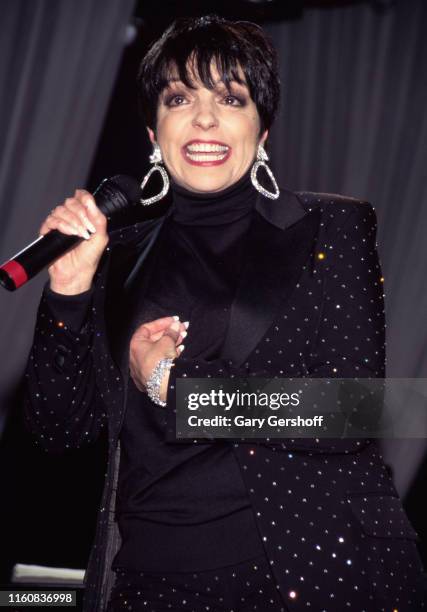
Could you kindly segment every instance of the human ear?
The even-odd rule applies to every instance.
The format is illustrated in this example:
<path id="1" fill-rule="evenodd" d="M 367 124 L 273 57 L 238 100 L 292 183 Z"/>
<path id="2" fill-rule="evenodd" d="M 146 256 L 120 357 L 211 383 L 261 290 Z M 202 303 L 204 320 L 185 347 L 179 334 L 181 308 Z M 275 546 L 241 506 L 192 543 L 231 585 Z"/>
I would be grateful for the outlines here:
<path id="1" fill-rule="evenodd" d="M 264 145 L 266 140 L 267 140 L 269 132 L 268 130 L 265 130 L 262 135 L 260 139 L 259 144 Z"/>
<path id="2" fill-rule="evenodd" d="M 147 131 L 149 136 L 150 142 L 153 144 L 155 144 L 156 140 L 155 134 L 153 130 L 149 127 L 147 127 Z"/>

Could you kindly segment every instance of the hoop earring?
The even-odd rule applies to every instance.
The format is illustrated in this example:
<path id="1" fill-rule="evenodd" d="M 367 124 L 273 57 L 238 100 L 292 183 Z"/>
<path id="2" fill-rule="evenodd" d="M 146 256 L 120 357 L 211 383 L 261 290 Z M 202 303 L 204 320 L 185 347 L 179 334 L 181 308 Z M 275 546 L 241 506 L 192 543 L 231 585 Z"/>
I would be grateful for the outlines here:
<path id="1" fill-rule="evenodd" d="M 153 151 L 149 158 L 150 163 L 155 164 L 150 169 L 143 179 L 140 186 L 141 191 L 143 190 L 151 175 L 156 171 L 160 172 L 163 182 L 162 190 L 154 196 L 146 199 L 141 198 L 140 203 L 144 205 L 149 205 L 160 200 L 165 196 L 169 189 L 170 184 L 168 175 L 165 169 L 161 164 L 163 160 L 160 148 L 158 144 L 154 142 Z"/>
<path id="2" fill-rule="evenodd" d="M 266 162 L 269 158 L 262 144 L 259 144 L 257 152 L 257 161 L 253 165 L 251 172 L 251 181 L 253 185 L 260 193 L 266 197 L 274 200 L 278 198 L 280 194 L 280 191 L 274 176 L 271 170 Z M 274 187 L 275 191 L 274 193 L 267 190 L 258 182 L 257 177 L 257 172 L 261 165 L 265 169 Z"/>

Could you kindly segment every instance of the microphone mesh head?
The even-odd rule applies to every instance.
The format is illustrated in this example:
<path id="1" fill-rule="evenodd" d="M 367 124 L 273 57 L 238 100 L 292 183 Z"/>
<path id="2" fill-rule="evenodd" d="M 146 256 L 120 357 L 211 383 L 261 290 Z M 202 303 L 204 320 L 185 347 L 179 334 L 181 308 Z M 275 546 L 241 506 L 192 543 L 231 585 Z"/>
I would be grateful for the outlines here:
<path id="1" fill-rule="evenodd" d="M 126 197 L 129 203 L 133 203 L 138 200 L 141 196 L 140 183 L 134 178 L 130 176 L 124 175 L 116 175 L 108 179 L 108 182 L 113 185 L 118 187 Z"/>

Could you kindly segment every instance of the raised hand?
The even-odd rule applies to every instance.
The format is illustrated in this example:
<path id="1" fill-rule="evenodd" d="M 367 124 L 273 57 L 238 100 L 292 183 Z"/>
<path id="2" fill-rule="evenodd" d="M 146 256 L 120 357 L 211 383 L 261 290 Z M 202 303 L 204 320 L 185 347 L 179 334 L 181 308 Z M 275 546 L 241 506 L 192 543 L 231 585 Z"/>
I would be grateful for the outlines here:
<path id="1" fill-rule="evenodd" d="M 180 355 L 184 347 L 182 341 L 187 334 L 188 322 L 183 323 L 170 316 L 151 321 L 140 326 L 134 333 L 131 339 L 129 348 L 130 352 L 130 374 L 137 388 L 141 391 L 145 391 L 146 384 L 154 368 L 161 359 L 168 358 L 175 359 Z M 160 390 L 160 398 L 165 402 L 169 372 L 164 377 Z"/>
<path id="2" fill-rule="evenodd" d="M 55 228 L 63 234 L 82 236 L 83 240 L 65 254 L 54 261 L 48 268 L 50 279 L 50 286 L 53 291 L 69 295 L 81 293 L 89 289 L 100 259 L 109 239 L 107 232 L 107 219 L 97 206 L 93 197 L 88 191 L 77 189 L 73 197 L 65 200 L 63 204 L 57 206 L 47 217 L 39 229 L 39 235 L 44 235 Z"/>

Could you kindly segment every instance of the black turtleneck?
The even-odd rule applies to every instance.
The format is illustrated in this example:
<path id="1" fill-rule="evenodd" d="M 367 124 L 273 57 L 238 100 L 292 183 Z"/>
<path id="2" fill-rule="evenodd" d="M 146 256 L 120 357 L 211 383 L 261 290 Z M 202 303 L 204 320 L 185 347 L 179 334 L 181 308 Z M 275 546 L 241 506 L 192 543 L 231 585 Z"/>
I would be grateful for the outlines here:
<path id="1" fill-rule="evenodd" d="M 200 193 L 188 190 L 172 180 L 173 202 L 173 215 L 175 222 L 181 225 L 206 226 L 215 226 L 227 224 L 233 224 L 237 227 L 239 221 L 250 212 L 255 202 L 257 193 L 250 180 L 250 169 L 241 178 L 230 186 L 218 192 Z"/>
<path id="2" fill-rule="evenodd" d="M 178 314 L 182 321 L 190 321 L 188 335 L 185 339 L 185 357 L 192 358 L 215 359 L 219 354 L 229 317 L 229 308 L 234 295 L 242 261 L 246 235 L 251 219 L 257 193 L 251 183 L 249 170 L 241 179 L 231 186 L 217 193 L 204 194 L 192 192 L 172 182 L 173 202 L 171 211 L 163 226 L 153 254 L 148 293 L 144 296 L 145 308 L 140 308 L 141 318 L 138 323 L 170 314 Z"/>
<path id="3" fill-rule="evenodd" d="M 123 543 L 113 562 L 113 566 L 150 571 L 202 571 L 241 562 L 261 554 L 263 549 L 245 487 L 229 442 L 223 441 L 177 445 L 165 443 L 165 412 L 138 390 L 130 378 L 127 408 L 121 435 L 121 457 L 116 512 Z M 205 194 L 192 192 L 172 182 L 173 203 L 154 246 L 145 271 L 149 276 L 148 290 L 140 299 L 136 326 L 162 316 L 179 314 L 181 321 L 191 321 L 185 341 L 185 357 L 210 361 L 219 357 L 246 247 L 245 240 L 251 219 L 257 194 L 251 183 L 249 170 L 240 180 L 221 192 Z"/>

